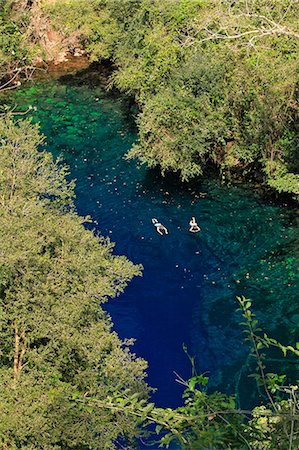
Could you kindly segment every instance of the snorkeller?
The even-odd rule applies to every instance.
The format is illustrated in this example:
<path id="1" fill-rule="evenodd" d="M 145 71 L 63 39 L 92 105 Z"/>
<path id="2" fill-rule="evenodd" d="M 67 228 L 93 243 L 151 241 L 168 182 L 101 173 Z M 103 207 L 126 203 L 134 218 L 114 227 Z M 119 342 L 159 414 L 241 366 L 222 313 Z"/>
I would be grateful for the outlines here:
<path id="1" fill-rule="evenodd" d="M 190 232 L 195 233 L 199 232 L 201 230 L 199 226 L 196 221 L 196 218 L 193 216 L 190 221 L 189 224 L 190 228 L 189 229 Z"/>
<path id="2" fill-rule="evenodd" d="M 166 227 L 162 224 L 155 218 L 152 218 L 152 223 L 155 227 L 157 232 L 161 235 L 168 234 L 168 231 Z"/>

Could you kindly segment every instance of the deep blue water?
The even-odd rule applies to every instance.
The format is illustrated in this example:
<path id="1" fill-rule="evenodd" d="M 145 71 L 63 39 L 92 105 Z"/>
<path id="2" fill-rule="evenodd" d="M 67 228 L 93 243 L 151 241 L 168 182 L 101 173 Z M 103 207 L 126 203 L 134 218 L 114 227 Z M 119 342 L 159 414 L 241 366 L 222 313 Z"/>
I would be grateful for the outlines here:
<path id="1" fill-rule="evenodd" d="M 269 333 L 287 343 L 295 341 L 299 322 L 298 279 L 296 272 L 298 261 L 298 232 L 295 209 L 264 199 L 248 187 L 226 186 L 213 179 L 208 179 L 189 185 L 182 185 L 175 176 L 163 179 L 158 173 L 139 166 L 135 161 L 128 161 L 123 157 L 137 138 L 132 108 L 128 100 L 116 94 L 107 93 L 94 74 L 79 74 L 29 85 L 11 94 L 10 101 L 23 109 L 28 105 L 35 106 L 31 113 L 34 121 L 40 122 L 47 141 L 47 150 L 60 157 L 70 166 L 71 177 L 76 178 L 76 204 L 79 214 L 92 216 L 92 229 L 116 241 L 115 254 L 125 254 L 131 261 L 144 265 L 143 277 L 134 279 L 121 297 L 108 302 L 106 307 L 112 317 L 115 329 L 122 338 L 135 338 L 134 352 L 149 362 L 149 384 L 158 389 L 153 398 L 159 406 L 175 406 L 181 403 L 182 386 L 175 381 L 176 373 L 185 379 L 191 375 L 190 363 L 183 349 L 183 343 L 187 346 L 189 354 L 196 357 L 197 371 L 207 371 L 211 379 L 210 387 L 237 393 L 243 402 L 250 402 L 249 394 L 252 390 L 247 377 L 248 373 L 247 347 L 244 343 L 235 296 L 243 294 L 251 298 L 258 318 Z M 152 217 L 158 218 L 169 230 L 169 236 L 159 236 L 150 222 Z M 188 233 L 188 222 L 194 214 L 203 230 L 197 234 Z M 273 367 L 284 366 L 294 374 L 294 365 L 288 366 L 288 362 L 273 361 Z"/>

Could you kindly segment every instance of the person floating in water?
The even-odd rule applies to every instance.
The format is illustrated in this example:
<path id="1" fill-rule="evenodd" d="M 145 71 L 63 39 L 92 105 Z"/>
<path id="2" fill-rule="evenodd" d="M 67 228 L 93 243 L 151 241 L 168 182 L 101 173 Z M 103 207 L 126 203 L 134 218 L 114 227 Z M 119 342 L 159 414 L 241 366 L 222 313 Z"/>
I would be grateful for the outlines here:
<path id="1" fill-rule="evenodd" d="M 189 229 L 190 232 L 195 233 L 199 232 L 201 230 L 199 226 L 196 221 L 195 217 L 192 217 L 189 223 L 190 228 Z"/>
<path id="2" fill-rule="evenodd" d="M 153 218 L 152 221 L 152 223 L 155 227 L 157 232 L 161 235 L 168 234 L 168 232 L 167 228 L 163 225 L 155 218 Z"/>

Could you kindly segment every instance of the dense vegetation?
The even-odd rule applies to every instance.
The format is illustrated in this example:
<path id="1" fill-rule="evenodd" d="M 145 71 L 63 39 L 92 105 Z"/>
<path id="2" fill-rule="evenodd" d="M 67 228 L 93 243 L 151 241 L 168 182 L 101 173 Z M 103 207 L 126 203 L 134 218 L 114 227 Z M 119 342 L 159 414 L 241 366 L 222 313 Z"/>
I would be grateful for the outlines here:
<path id="1" fill-rule="evenodd" d="M 297 18 L 299 10 L 297 1 L 244 0 L 237 2 L 222 0 L 207 1 L 203 0 L 92 0 L 88 1 L 72 0 L 33 2 L 18 0 L 3 2 L 0 25 L 2 34 L 0 48 L 3 71 L 9 69 L 11 75 L 22 68 L 28 68 L 38 53 L 44 55 L 42 31 L 46 34 L 47 28 L 54 27 L 61 39 L 67 41 L 71 50 L 80 45 L 87 51 L 92 61 L 107 59 L 114 62 L 116 69 L 111 78 L 111 83 L 134 97 L 140 108 L 138 117 L 139 141 L 129 153 L 129 157 L 136 158 L 151 167 L 159 166 L 163 173 L 170 171 L 178 172 L 184 181 L 206 173 L 209 166 L 217 166 L 224 179 L 234 174 L 257 177 L 280 192 L 289 192 L 295 196 L 299 195 L 298 106 L 298 50 L 299 34 Z M 30 20 L 30 7 L 34 11 Z"/>
<path id="2" fill-rule="evenodd" d="M 249 1 L 205 0 L 133 0 L 125 2 L 114 0 L 74 1 L 61 1 L 46 9 L 55 27 L 65 34 L 79 33 L 84 46 L 90 54 L 92 60 L 107 58 L 113 61 L 117 68 L 112 77 L 112 82 L 120 89 L 134 96 L 142 110 L 137 119 L 139 130 L 139 143 L 129 152 L 129 157 L 136 157 L 151 167 L 159 166 L 163 172 L 176 171 L 180 173 L 182 180 L 188 180 L 206 172 L 207 166 L 216 164 L 225 178 L 231 173 L 258 174 L 277 190 L 299 194 L 297 117 L 298 49 L 299 35 L 297 18 L 299 13 L 298 2 L 283 0 L 273 2 L 268 0 Z"/>
<path id="3" fill-rule="evenodd" d="M 122 343 L 111 329 L 110 321 L 101 308 L 102 303 L 121 292 L 132 277 L 140 274 L 140 267 L 132 264 L 124 257 L 112 256 L 112 244 L 107 240 L 95 236 L 82 225 L 86 219 L 78 217 L 73 208 L 73 184 L 65 181 L 66 169 L 53 161 L 50 154 L 38 152 L 37 147 L 42 141 L 37 128 L 26 121 L 14 124 L 10 118 L 0 121 L 1 152 L 0 157 L 0 330 L 1 341 L 0 362 L 0 448 L 56 448 L 114 448 L 114 442 L 126 436 L 130 438 L 136 435 L 136 420 L 99 408 L 96 403 L 83 411 L 81 403 L 87 394 L 98 400 L 104 400 L 110 395 L 116 395 L 125 390 L 131 395 L 147 396 L 147 387 L 144 381 L 146 363 L 129 352 L 128 343 Z"/>
<path id="4" fill-rule="evenodd" d="M 16 86 L 19 81 L 19 76 L 32 73 L 32 64 L 37 50 L 30 39 L 30 15 L 28 11 L 22 9 L 20 14 L 16 14 L 13 8 L 13 1 L 0 1 L 0 79 L 4 80 L 1 85 L 1 89 L 10 89 Z"/>

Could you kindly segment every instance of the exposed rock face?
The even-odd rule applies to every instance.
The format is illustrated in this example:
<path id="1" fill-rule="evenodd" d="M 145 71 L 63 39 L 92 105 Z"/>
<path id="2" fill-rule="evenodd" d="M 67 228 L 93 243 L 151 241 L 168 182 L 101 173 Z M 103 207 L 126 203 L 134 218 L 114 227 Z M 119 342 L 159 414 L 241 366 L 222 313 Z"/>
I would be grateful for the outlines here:
<path id="1" fill-rule="evenodd" d="M 36 58 L 35 63 L 38 64 L 44 62 L 52 62 L 56 64 L 67 61 L 67 55 L 71 53 L 76 56 L 81 56 L 84 52 L 80 45 L 80 35 L 75 33 L 71 37 L 66 37 L 61 33 L 55 30 L 51 24 L 51 20 L 45 13 L 42 6 L 45 2 L 48 4 L 53 4 L 60 0 L 16 0 L 14 3 L 14 8 L 16 11 L 23 11 L 27 9 L 31 9 L 30 29 L 28 31 L 33 42 L 37 43 L 41 49 Z"/>

